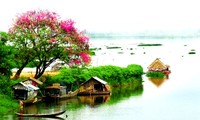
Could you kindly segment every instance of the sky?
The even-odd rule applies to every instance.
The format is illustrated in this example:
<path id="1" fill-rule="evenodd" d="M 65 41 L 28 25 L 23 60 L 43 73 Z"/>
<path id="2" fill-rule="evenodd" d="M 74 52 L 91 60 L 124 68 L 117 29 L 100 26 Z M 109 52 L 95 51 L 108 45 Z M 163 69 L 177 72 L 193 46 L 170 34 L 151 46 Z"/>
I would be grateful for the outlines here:
<path id="1" fill-rule="evenodd" d="M 200 9 L 198 0 L 5 0 L 1 1 L 0 8 L 0 31 L 7 31 L 12 25 L 17 14 L 32 10 L 42 9 L 52 11 L 58 13 L 62 19 L 71 19 L 75 21 L 76 27 L 80 30 L 85 30 L 91 32 L 130 32 L 150 30 L 174 31 L 181 30 L 200 29 Z"/>

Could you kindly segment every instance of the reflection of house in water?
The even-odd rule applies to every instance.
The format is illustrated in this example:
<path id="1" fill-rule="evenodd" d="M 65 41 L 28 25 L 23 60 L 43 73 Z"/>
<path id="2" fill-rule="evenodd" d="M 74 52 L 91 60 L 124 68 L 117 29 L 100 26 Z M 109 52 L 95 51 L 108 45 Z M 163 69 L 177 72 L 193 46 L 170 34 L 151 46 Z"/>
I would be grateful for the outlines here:
<path id="1" fill-rule="evenodd" d="M 94 95 L 90 96 L 79 96 L 78 98 L 82 104 L 86 104 L 92 106 L 99 105 L 104 103 L 110 100 L 110 95 Z"/>
<path id="2" fill-rule="evenodd" d="M 168 79 L 168 75 L 167 75 L 163 78 L 148 78 L 152 83 L 158 87 L 159 87 Z"/>
<path id="3" fill-rule="evenodd" d="M 110 93 L 110 86 L 106 83 L 108 82 L 104 81 L 97 77 L 93 77 L 91 78 L 80 85 L 79 91 L 78 95 L 109 95 Z"/>

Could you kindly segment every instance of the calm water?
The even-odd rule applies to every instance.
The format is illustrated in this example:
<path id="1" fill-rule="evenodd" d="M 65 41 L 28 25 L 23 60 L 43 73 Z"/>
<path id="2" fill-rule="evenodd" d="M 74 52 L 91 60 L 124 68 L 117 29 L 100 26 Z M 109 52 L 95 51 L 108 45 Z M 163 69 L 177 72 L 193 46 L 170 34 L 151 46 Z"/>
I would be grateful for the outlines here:
<path id="1" fill-rule="evenodd" d="M 200 120 L 200 78 L 199 73 L 200 63 L 199 65 L 200 57 L 199 55 L 200 49 L 198 46 L 197 41 L 173 42 L 166 42 L 162 47 L 139 47 L 132 45 L 135 51 L 135 55 L 123 55 L 114 56 L 116 55 L 113 51 L 108 54 L 113 56 L 109 59 L 113 59 L 110 61 L 106 61 L 107 55 L 101 54 L 105 52 L 100 50 L 101 59 L 94 58 L 95 64 L 103 63 L 107 64 L 114 61 L 114 63 L 123 66 L 130 63 L 137 63 L 143 66 L 145 71 L 148 66 L 155 58 L 159 57 L 165 63 L 170 65 L 172 73 L 170 74 L 168 79 L 158 80 L 151 80 L 143 76 L 143 90 L 135 91 L 135 93 L 131 95 L 126 95 L 122 92 L 121 98 L 117 99 L 118 96 L 107 97 L 97 98 L 76 98 L 68 100 L 62 101 L 56 104 L 43 104 L 45 103 L 38 104 L 25 108 L 27 113 L 34 112 L 45 112 L 47 113 L 61 110 L 67 108 L 66 113 L 60 117 L 67 120 L 123 120 L 181 120 Z M 27 120 L 33 120 L 36 118 L 18 118 L 12 114 L 4 117 L 4 119 Z M 188 53 L 191 49 L 195 49 L 196 54 L 190 56 Z M 123 62 L 116 59 L 118 58 L 121 59 L 123 57 Z M 43 120 L 47 118 L 39 118 Z M 122 50 L 125 51 L 126 47 Z M 123 45 L 129 47 L 131 46 Z"/>

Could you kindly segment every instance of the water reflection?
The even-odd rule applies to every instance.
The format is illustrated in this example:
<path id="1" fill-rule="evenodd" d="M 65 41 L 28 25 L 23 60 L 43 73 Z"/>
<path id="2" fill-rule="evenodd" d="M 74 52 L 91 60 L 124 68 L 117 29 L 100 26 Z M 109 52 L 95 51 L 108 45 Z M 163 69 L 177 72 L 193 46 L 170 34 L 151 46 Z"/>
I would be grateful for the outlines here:
<path id="1" fill-rule="evenodd" d="M 152 82 L 155 86 L 160 87 L 165 81 L 169 79 L 169 75 L 165 75 L 165 77 L 163 78 L 150 78 L 149 76 L 148 80 Z"/>
<path id="2" fill-rule="evenodd" d="M 79 96 L 78 98 L 82 104 L 85 104 L 90 106 L 93 107 L 97 105 L 99 105 L 105 103 L 110 100 L 110 95 L 95 95 L 91 96 Z"/>
<path id="3" fill-rule="evenodd" d="M 118 103 L 131 97 L 132 96 L 139 96 L 143 93 L 143 89 L 142 80 L 140 79 L 136 80 L 132 83 L 128 84 L 124 87 L 117 87 L 112 89 L 112 93 L 111 95 L 85 96 L 79 96 L 72 98 L 48 103 L 46 102 L 39 102 L 32 105 L 26 106 L 24 106 L 23 113 L 30 114 L 38 114 L 53 113 L 64 110 L 68 110 L 62 115 L 58 116 L 58 118 L 45 118 L 25 117 L 18 117 L 12 113 L 9 115 L 5 116 L 0 120 L 47 120 L 66 119 L 72 119 L 76 120 L 80 118 L 79 114 L 84 114 L 86 109 L 90 111 L 86 111 L 93 113 L 95 108 L 96 112 L 103 107 L 107 106 L 108 107 Z"/>

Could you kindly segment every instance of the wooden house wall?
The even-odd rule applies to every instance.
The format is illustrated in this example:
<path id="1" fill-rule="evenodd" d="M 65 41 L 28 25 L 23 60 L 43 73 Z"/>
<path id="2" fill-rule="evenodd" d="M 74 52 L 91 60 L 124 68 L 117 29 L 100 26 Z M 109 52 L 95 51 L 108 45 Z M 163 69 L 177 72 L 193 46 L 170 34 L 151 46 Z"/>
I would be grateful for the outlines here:
<path id="1" fill-rule="evenodd" d="M 82 85 L 80 87 L 80 92 L 92 90 L 94 90 L 94 85 L 97 84 L 101 84 L 101 83 L 93 79 L 90 80 L 86 82 Z"/>
<path id="2" fill-rule="evenodd" d="M 28 94 L 27 100 L 30 100 L 34 99 L 37 95 L 38 91 L 29 91 Z"/>
<path id="3" fill-rule="evenodd" d="M 60 88 L 60 93 L 61 95 L 65 95 L 66 93 L 66 88 L 62 88 L 61 90 Z"/>

